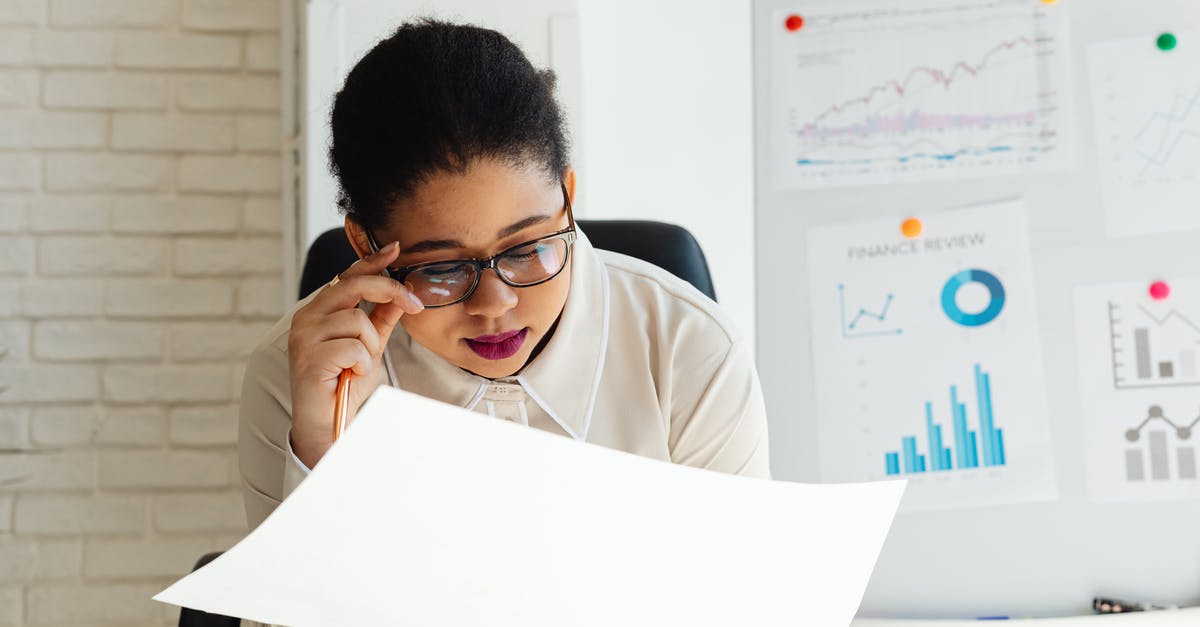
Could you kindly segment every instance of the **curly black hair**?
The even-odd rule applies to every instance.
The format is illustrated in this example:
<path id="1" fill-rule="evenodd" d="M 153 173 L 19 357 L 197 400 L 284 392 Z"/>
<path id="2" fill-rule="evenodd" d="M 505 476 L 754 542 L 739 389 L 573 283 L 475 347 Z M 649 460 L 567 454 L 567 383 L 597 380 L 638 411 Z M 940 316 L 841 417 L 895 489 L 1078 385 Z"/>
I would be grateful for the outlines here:
<path id="1" fill-rule="evenodd" d="M 497 159 L 517 167 L 540 167 L 552 181 L 559 180 L 570 159 L 562 112 L 553 95 L 555 79 L 553 71 L 536 69 L 514 43 L 495 30 L 428 19 L 405 23 L 369 51 L 350 72 L 334 100 L 331 117 L 332 139 L 329 151 L 330 169 L 340 184 L 338 207 L 362 226 L 372 230 L 388 223 L 393 203 L 410 196 L 425 178 L 440 171 L 463 173 L 476 158 Z"/>

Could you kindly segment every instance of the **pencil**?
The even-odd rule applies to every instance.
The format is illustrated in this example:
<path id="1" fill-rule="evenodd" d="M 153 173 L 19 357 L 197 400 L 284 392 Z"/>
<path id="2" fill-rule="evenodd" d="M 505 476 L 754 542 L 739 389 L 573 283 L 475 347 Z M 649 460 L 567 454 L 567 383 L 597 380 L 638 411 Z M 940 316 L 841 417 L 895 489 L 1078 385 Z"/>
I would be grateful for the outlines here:
<path id="1" fill-rule="evenodd" d="M 333 428 L 333 441 L 336 442 L 340 437 L 345 428 L 345 424 L 348 412 L 349 392 L 349 384 L 352 373 L 351 369 L 345 369 L 339 374 L 336 390 L 336 398 Z"/>

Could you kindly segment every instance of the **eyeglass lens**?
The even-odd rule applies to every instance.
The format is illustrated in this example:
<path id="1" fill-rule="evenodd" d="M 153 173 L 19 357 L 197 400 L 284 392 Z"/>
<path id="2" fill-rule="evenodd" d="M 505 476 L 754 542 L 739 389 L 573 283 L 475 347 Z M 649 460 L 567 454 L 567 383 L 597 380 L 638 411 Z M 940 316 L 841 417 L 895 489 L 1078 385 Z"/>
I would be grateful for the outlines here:
<path id="1" fill-rule="evenodd" d="M 496 260 L 496 269 L 506 283 L 516 286 L 528 286 L 545 281 L 563 269 L 567 260 L 568 244 L 563 237 L 551 237 L 524 245 L 501 254 Z M 408 274 L 404 280 L 427 307 L 452 303 L 463 298 L 476 282 L 480 270 L 477 264 L 458 261 L 452 261 L 423 267 Z"/>

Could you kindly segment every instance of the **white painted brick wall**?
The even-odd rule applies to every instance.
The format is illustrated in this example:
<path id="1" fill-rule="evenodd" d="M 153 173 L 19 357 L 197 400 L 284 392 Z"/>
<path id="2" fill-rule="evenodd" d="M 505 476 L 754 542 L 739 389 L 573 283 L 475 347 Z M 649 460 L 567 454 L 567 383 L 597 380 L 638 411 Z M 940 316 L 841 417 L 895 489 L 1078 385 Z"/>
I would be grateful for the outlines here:
<path id="1" fill-rule="evenodd" d="M 45 8 L 42 0 L 7 0 L 0 4 L 0 24 L 13 25 L 36 25 L 41 23 Z"/>
<path id="2" fill-rule="evenodd" d="M 249 355 L 250 348 L 257 344 L 272 324 L 268 322 L 231 323 L 227 322 L 188 322 L 170 324 L 168 354 L 173 361 L 182 362 L 205 361 L 240 362 L 245 360 Z"/>
<path id="3" fill-rule="evenodd" d="M 37 100 L 40 76 L 36 71 L 0 69 L 0 108 L 17 108 L 32 107 Z"/>
<path id="4" fill-rule="evenodd" d="M 171 443 L 182 446 L 215 446 L 236 444 L 238 431 L 238 405 L 223 405 L 175 408 L 170 415 L 169 437 Z"/>
<path id="5" fill-rule="evenodd" d="M 236 459 L 238 395 L 247 352 L 281 313 L 295 286 L 281 285 L 284 214 L 281 193 L 280 1 L 276 0 L 0 0 L 0 626 L 100 625 L 173 626 L 179 611 L 150 601 L 150 597 L 191 567 L 200 554 L 230 547 L 246 530 Z"/>
<path id="6" fill-rule="evenodd" d="M 181 539 L 136 540 L 118 539 L 95 540 L 87 544 L 84 555 L 84 575 L 93 578 L 171 577 L 190 570 L 199 556 L 214 549 L 213 541 L 202 538 L 185 538 Z"/>
<path id="7" fill-rule="evenodd" d="M 50 448 L 73 447 L 86 446 L 93 441 L 100 411 L 99 407 L 92 405 L 79 405 L 77 406 L 52 406 L 36 408 L 32 414 L 30 440 L 34 446 Z"/>
<path id="8" fill-rule="evenodd" d="M 190 233 L 234 234 L 239 228 L 238 199 L 229 197 L 212 197 L 190 195 L 185 197 L 134 196 L 120 197 L 115 199 L 112 211 L 112 231 L 127 233 Z"/>
<path id="9" fill-rule="evenodd" d="M 6 155 L 0 154 L 0 190 L 9 191 L 32 191 L 37 188 L 40 177 L 39 159 L 35 156 L 23 155 Z M 0 99 L 4 95 L 0 93 Z"/>
<path id="10" fill-rule="evenodd" d="M 45 186 L 47 191 L 56 192 L 101 191 L 167 191 L 169 183 L 170 161 L 167 157 L 136 155 L 49 154 L 45 158 Z"/>
<path id="11" fill-rule="evenodd" d="M 185 28 L 198 30 L 235 31 L 260 30 L 273 31 L 278 29 L 280 3 L 275 0 L 183 0 L 181 21 Z"/>
<path id="12" fill-rule="evenodd" d="M 74 148 L 85 149 L 106 147 L 108 140 L 108 116 L 103 114 L 83 113 L 9 112 L 0 118 L 0 149 L 57 149 Z"/>
<path id="13" fill-rule="evenodd" d="M 282 248 L 280 239 L 275 237 L 257 237 L 239 240 L 224 238 L 180 238 L 175 243 L 173 271 L 179 276 L 238 275 L 277 274 L 281 269 Z"/>
<path id="14" fill-rule="evenodd" d="M 82 573 L 83 551 L 83 543 L 79 540 L 10 540 L 0 543 L 0 582 L 9 583 L 19 583 L 29 579 L 50 580 L 75 578 Z"/>
<path id="15" fill-rule="evenodd" d="M 167 107 L 167 77 L 163 75 L 74 71 L 49 71 L 44 78 L 43 97 L 45 105 L 51 108 L 161 110 Z"/>
<path id="16" fill-rule="evenodd" d="M 95 280 L 63 279 L 47 279 L 39 278 L 21 286 L 20 295 L 16 302 L 22 304 L 24 315 L 35 318 L 62 317 L 95 317 L 103 314 L 104 286 Z M 63 297 L 69 294 L 70 298 Z"/>
<path id="17" fill-rule="evenodd" d="M 261 193 L 278 194 L 280 182 L 281 160 L 276 156 L 185 156 L 180 160 L 179 175 L 179 186 L 182 191 L 192 192 Z"/>
<path id="18" fill-rule="evenodd" d="M 114 582 L 101 584 L 81 584 L 73 583 L 30 586 L 27 595 L 27 620 L 29 625 L 95 625 L 98 617 L 103 616 L 106 624 L 162 624 L 157 605 L 146 601 L 164 587 L 156 584 Z"/>
<path id="19" fill-rule="evenodd" d="M 235 286 L 228 281 L 218 280 L 126 280 L 110 279 L 105 297 L 105 312 L 111 316 L 130 317 L 186 318 L 191 317 L 226 317 L 233 313 L 233 294 Z"/>
<path id="20" fill-rule="evenodd" d="M 90 361 L 94 360 L 121 361 L 135 360 L 140 361 L 159 360 L 163 354 L 163 343 L 165 335 L 165 325 L 157 322 L 58 320 L 39 321 L 34 328 L 33 354 L 37 359 L 63 361 Z"/>
<path id="21" fill-rule="evenodd" d="M 105 400 L 126 403 L 231 401 L 228 388 L 230 365 L 187 365 L 123 366 L 111 365 L 104 368 L 103 386 Z"/>
<path id="22" fill-rule="evenodd" d="M 102 196 L 98 197 L 73 195 L 61 197 L 53 196 L 31 199 L 28 214 L 28 228 L 36 233 L 99 233 L 109 229 L 110 199 Z"/>
<path id="23" fill-rule="evenodd" d="M 44 67 L 79 68 L 98 68 L 107 67 L 113 60 L 116 37 L 114 33 L 101 31 L 97 32 L 73 31 L 69 32 L 42 32 L 33 35 L 31 55 L 35 64 Z"/>
<path id="24" fill-rule="evenodd" d="M 278 199 L 248 199 L 244 205 L 243 222 L 243 227 L 246 232 L 257 234 L 278 234 L 282 229 L 284 216 L 282 206 Z"/>
<path id="25" fill-rule="evenodd" d="M 101 452 L 99 463 L 99 479 L 101 487 L 121 489 L 128 488 L 173 488 L 224 487 L 230 485 L 229 460 L 232 453 L 200 451 L 121 451 L 117 452 Z"/>
<path id="26" fill-rule="evenodd" d="M 55 0 L 49 0 L 49 20 L 51 26 L 68 28 L 73 27 L 107 27 L 150 28 L 171 26 L 174 20 L 176 3 L 170 0 Z"/>
<path id="27" fill-rule="evenodd" d="M 97 425 L 93 441 L 98 445 L 109 445 L 125 447 L 158 447 L 164 442 L 165 411 L 157 407 L 140 406 L 131 408 L 123 407 L 108 409 Z"/>
<path id="28" fill-rule="evenodd" d="M 183 533 L 213 531 L 224 529 L 230 532 L 237 532 L 243 530 L 245 523 L 244 500 L 240 490 L 236 490 L 220 493 L 181 493 L 155 497 L 153 511 L 155 528 L 162 533 Z"/>
<path id="29" fill-rule="evenodd" d="M 242 38 L 237 36 L 215 35 L 178 35 L 151 33 L 130 33 L 121 35 L 116 39 L 115 62 L 118 68 L 149 69 L 205 69 L 228 70 L 241 68 Z"/>
<path id="30" fill-rule="evenodd" d="M 256 111 L 271 112 L 280 110 L 280 85 L 277 77 L 254 76 L 250 77 L 222 75 L 188 76 L 184 75 L 177 78 L 175 82 L 175 93 L 176 105 L 182 110 Z"/>
<path id="31" fill-rule="evenodd" d="M 281 305 L 285 287 L 278 281 L 271 279 L 248 279 L 240 283 L 237 292 L 237 310 L 240 315 L 247 316 L 256 316 L 270 318 L 277 318 L 284 313 Z M 298 292 L 298 286 L 286 286 L 286 292 L 290 297 Z"/>
<path id="32" fill-rule="evenodd" d="M 14 531 L 19 536 L 99 534 L 122 534 L 138 536 L 145 532 L 147 511 L 145 497 L 138 495 L 98 495 L 77 494 L 73 495 L 21 495 L 17 497 L 14 516 Z"/>
<path id="33" fill-rule="evenodd" d="M 235 130 L 234 119 L 228 116 L 202 115 L 118 114 L 112 117 L 112 147 L 116 150 L 188 152 L 229 152 L 235 148 Z"/>
<path id="34" fill-rule="evenodd" d="M 162 275 L 166 273 L 167 265 L 168 243 L 158 238 L 121 236 L 109 237 L 96 237 L 67 236 L 63 237 L 43 237 L 39 242 L 37 259 L 39 273 L 43 275 L 99 276 L 110 275 Z"/>

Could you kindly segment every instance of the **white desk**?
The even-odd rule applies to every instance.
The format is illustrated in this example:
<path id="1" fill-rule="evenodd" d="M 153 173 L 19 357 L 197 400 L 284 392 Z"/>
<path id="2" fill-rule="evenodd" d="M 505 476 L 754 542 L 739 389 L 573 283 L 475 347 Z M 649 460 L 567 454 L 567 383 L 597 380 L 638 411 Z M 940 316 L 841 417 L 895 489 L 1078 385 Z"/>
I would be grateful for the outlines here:
<path id="1" fill-rule="evenodd" d="M 1151 627 L 1200 626 L 1200 608 L 1189 608 L 1180 610 L 1167 610 L 1121 614 L 1095 615 L 1060 618 L 986 621 L 972 620 L 913 620 L 860 618 L 853 621 L 852 627 L 980 627 L 988 624 L 999 626 L 1017 624 L 1032 627 Z"/>

